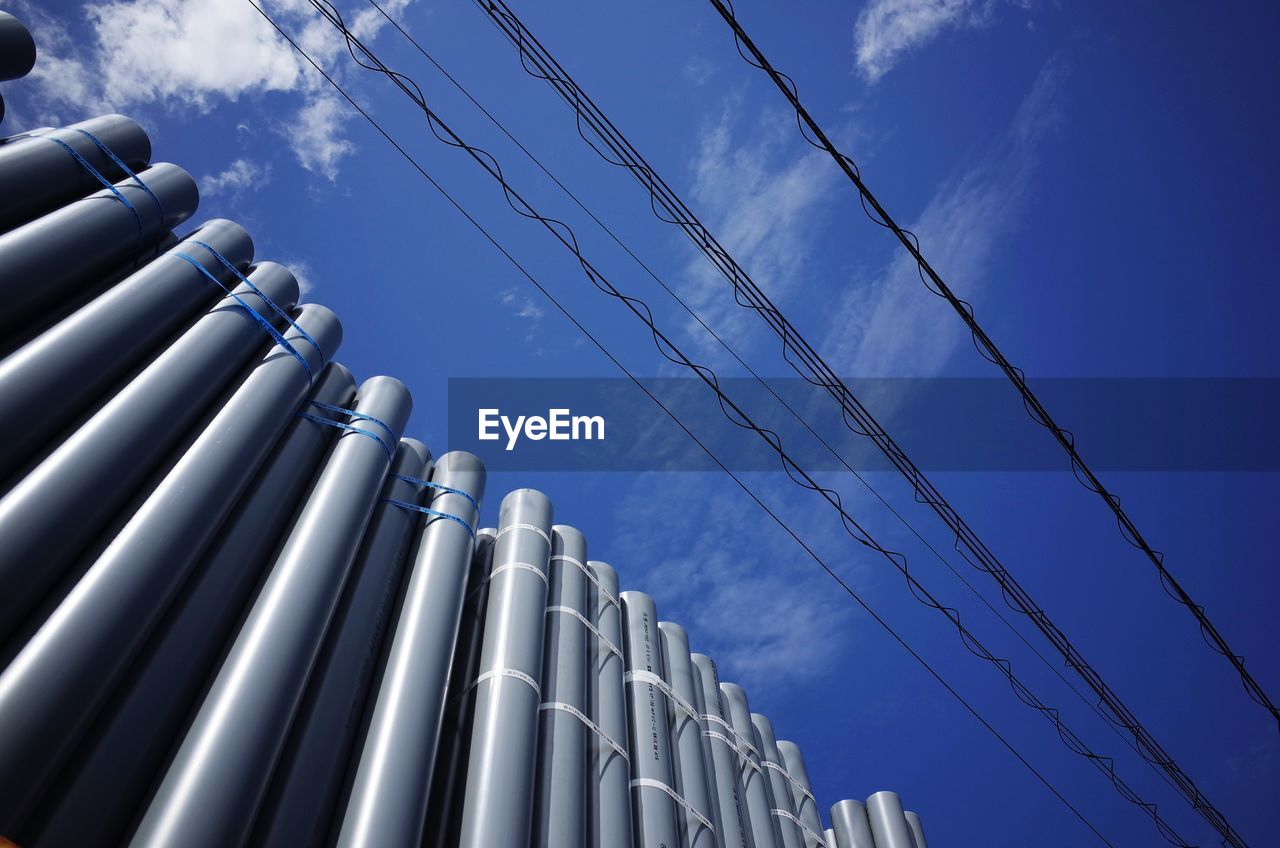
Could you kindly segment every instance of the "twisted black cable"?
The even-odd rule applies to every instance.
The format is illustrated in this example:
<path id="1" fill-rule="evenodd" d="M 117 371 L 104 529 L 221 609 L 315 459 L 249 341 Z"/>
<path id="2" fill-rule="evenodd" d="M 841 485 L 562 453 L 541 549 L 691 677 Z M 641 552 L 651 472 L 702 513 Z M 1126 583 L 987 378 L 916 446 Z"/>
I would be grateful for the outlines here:
<path id="1" fill-rule="evenodd" d="M 831 368 L 787 320 L 719 242 L 549 53 L 502 0 L 474 0 L 518 50 L 522 65 L 528 74 L 548 82 L 573 110 L 579 134 L 606 162 L 626 168 L 649 193 L 651 208 L 659 219 L 678 225 L 732 284 L 736 303 L 756 311 L 783 341 L 783 359 L 809 382 L 825 389 L 841 406 L 845 424 L 854 432 L 869 438 L 912 485 L 916 501 L 928 505 L 956 535 L 956 550 L 965 560 L 997 581 L 1007 605 L 1028 617 L 1099 697 L 1099 705 L 1105 707 L 1113 724 L 1131 733 L 1145 761 L 1163 770 L 1184 797 L 1223 837 L 1225 845 L 1240 846 L 1246 844 L 1222 815 L 1102 679 L 1032 598 L 1025 592 L 957 512 L 876 421 Z M 584 124 L 612 155 L 606 153 L 584 132 Z M 800 369 L 791 354 L 816 376 Z M 670 217 L 657 210 L 660 205 Z"/>
<path id="2" fill-rule="evenodd" d="M 871 494 L 954 576 L 1086 706 L 1106 722 L 1106 726 L 1125 744 L 1141 757 L 1142 753 L 1134 741 L 1124 734 L 1096 703 L 1089 701 L 1077 686 L 1034 645 L 914 526 L 802 416 L 721 336 L 664 280 L 619 237 L 617 233 L 602 220 L 458 80 L 409 32 L 375 0 L 367 1 L 429 62 L 577 206 L 595 223 L 741 366 Z M 1180 791 L 1164 771 L 1147 760 L 1147 765 L 1176 792 Z"/>
<path id="3" fill-rule="evenodd" d="M 922 254 L 917 236 L 897 224 L 866 186 L 854 161 L 835 147 L 798 99 L 798 87 L 789 76 L 774 69 L 736 20 L 730 0 L 709 0 L 733 30 L 737 49 L 745 61 L 768 74 L 796 111 L 798 128 L 807 143 L 830 154 L 857 189 L 862 207 L 870 220 L 892 232 L 916 261 L 918 274 L 927 289 L 948 301 L 967 326 L 979 355 L 1000 369 L 1014 385 L 1030 418 L 1048 430 L 1068 455 L 1074 476 L 1083 486 L 1101 497 L 1115 515 L 1122 537 L 1130 544 L 1143 552 L 1156 568 L 1161 585 L 1169 596 L 1187 608 L 1196 619 L 1205 642 L 1234 666 L 1249 697 L 1269 712 L 1280 729 L 1280 710 L 1245 667 L 1243 657 L 1232 651 L 1225 639 L 1208 617 L 1203 606 L 1196 603 L 1165 566 L 1163 553 L 1152 549 L 1121 505 L 1120 498 L 1108 490 L 1079 453 L 1073 433 L 1057 424 L 1027 383 L 1025 372 L 1010 362 L 978 323 L 972 305 L 955 295 Z"/>
<path id="4" fill-rule="evenodd" d="M 977 657 L 987 660 L 1005 676 L 1017 698 L 1049 720 L 1065 745 L 1099 769 L 1123 797 L 1144 811 L 1153 821 L 1159 833 L 1174 846 L 1191 847 L 1160 815 L 1156 805 L 1145 801 L 1116 772 L 1114 759 L 1094 752 L 1065 724 L 1059 711 L 1041 702 L 1013 672 L 1010 662 L 991 653 L 961 621 L 958 611 L 942 604 L 911 574 L 904 555 L 883 547 L 846 512 L 838 493 L 819 484 L 788 455 L 776 433 L 756 424 L 721 388 L 715 371 L 692 361 L 657 327 L 649 307 L 643 301 L 620 292 L 585 256 L 571 227 L 561 221 L 543 216 L 507 182 L 497 161 L 490 153 L 467 144 L 430 108 L 420 87 L 407 75 L 389 68 L 349 30 L 337 9 L 327 0 L 309 0 L 312 6 L 339 31 L 354 62 L 361 67 L 384 75 L 422 110 L 432 134 L 444 144 L 464 151 L 499 184 L 507 203 L 517 214 L 538 222 L 574 255 L 589 280 L 600 290 L 620 301 L 648 327 L 658 350 L 670 362 L 690 369 L 715 393 L 722 412 L 733 425 L 755 432 L 778 456 L 783 469 L 795 484 L 821 495 L 839 514 L 845 530 L 857 542 L 880 553 L 903 574 L 915 599 L 941 612 L 955 627 L 963 645 Z"/>
<path id="5" fill-rule="evenodd" d="M 581 332 L 650 399 L 665 413 L 762 509 L 836 581 L 864 611 L 901 646 L 1080 820 L 1107 846 L 1115 847 L 1088 819 L 944 678 L 823 559 L 714 453 L 565 307 L 481 224 L 445 189 L 331 76 L 253 0 L 247 0 L 306 60 L 315 69 L 470 223 Z"/>

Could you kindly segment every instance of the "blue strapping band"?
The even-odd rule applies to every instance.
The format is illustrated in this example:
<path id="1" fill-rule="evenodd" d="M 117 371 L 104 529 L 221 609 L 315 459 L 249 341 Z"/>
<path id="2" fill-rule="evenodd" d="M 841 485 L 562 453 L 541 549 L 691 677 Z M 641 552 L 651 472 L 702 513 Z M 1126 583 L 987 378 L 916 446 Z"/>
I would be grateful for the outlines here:
<path id="1" fill-rule="evenodd" d="M 156 194 L 138 176 L 132 169 L 126 164 L 103 142 L 97 137 L 86 130 L 77 128 L 77 131 L 87 138 L 93 143 L 136 184 L 152 199 L 156 206 L 162 222 L 166 219 L 163 205 Z"/>
<path id="2" fill-rule="evenodd" d="M 144 229 L 141 217 L 134 205 L 120 192 L 118 188 L 77 151 L 71 146 L 60 139 L 50 136 L 37 136 L 60 146 L 70 154 L 78 164 L 113 194 L 115 199 L 122 203 L 132 214 L 138 229 L 138 254 L 142 253 L 144 234 Z"/>
<path id="3" fill-rule="evenodd" d="M 480 510 L 480 505 L 476 498 L 465 491 L 426 480 L 406 475 L 398 474 L 390 474 L 393 478 L 438 490 L 444 493 L 457 495 L 463 497 L 472 504 L 478 514 Z"/>
<path id="4" fill-rule="evenodd" d="M 432 517 L 441 518 L 456 522 L 466 529 L 469 535 L 474 538 L 476 533 L 468 522 L 458 516 L 414 504 L 390 498 L 382 498 L 379 502 L 390 504 L 400 508 L 418 512 Z"/>
<path id="5" fill-rule="evenodd" d="M 398 437 L 394 430 L 384 422 L 372 416 L 350 409 L 318 400 L 312 400 L 310 404 L 325 410 L 346 415 L 352 418 L 368 421 L 382 428 L 392 442 L 398 442 Z"/>
<path id="6" fill-rule="evenodd" d="M 309 382 L 313 379 L 313 371 L 307 360 L 266 318 L 203 266 L 200 262 L 186 254 L 178 251 L 172 251 L 167 254 L 185 260 L 225 292 L 247 311 L 271 337 L 277 344 L 285 349 L 300 362 L 307 373 Z M 265 300 L 268 299 L 254 286 L 254 291 Z"/>
<path id="7" fill-rule="evenodd" d="M 267 296 L 219 252 L 209 244 L 197 239 L 188 239 L 189 241 L 202 247 L 212 254 L 220 263 L 260 296 L 269 307 L 299 332 L 305 340 L 312 345 L 319 355 L 322 365 L 327 361 L 323 351 L 315 340 L 284 311 Z"/>
<path id="8" fill-rule="evenodd" d="M 299 412 L 299 417 L 318 423 L 366 436 L 376 441 L 387 453 L 389 462 L 394 459 L 394 449 L 381 437 L 372 431 L 343 422 L 305 412 Z"/>

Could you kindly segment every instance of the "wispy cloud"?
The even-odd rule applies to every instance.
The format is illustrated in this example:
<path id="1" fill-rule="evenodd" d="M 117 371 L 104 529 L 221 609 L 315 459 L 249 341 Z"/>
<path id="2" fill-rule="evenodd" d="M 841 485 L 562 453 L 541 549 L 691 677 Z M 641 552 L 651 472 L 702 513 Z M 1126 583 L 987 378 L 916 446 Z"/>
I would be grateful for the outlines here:
<path id="1" fill-rule="evenodd" d="M 1060 119 L 1054 96 L 1066 71 L 1061 61 L 1052 60 L 1042 69 L 1004 134 L 975 163 L 944 184 L 909 228 L 919 236 L 924 255 L 963 298 L 979 297 L 997 249 L 1018 224 L 1039 158 L 1040 144 Z M 958 345 L 967 337 L 967 331 L 947 304 L 924 288 L 914 262 L 904 251 L 898 251 L 880 276 L 853 288 L 834 312 L 823 348 L 839 370 L 855 376 L 930 376 L 939 372 Z"/>
<path id="2" fill-rule="evenodd" d="M 527 322 L 526 342 L 533 343 L 539 338 L 545 313 L 544 309 L 535 302 L 529 294 L 518 288 L 513 287 L 505 289 L 499 293 L 499 303 L 516 318 Z M 539 356 L 546 352 L 542 346 L 538 346 L 535 351 Z"/>
<path id="3" fill-rule="evenodd" d="M 91 39 L 72 40 L 68 23 L 24 0 L 17 5 L 39 43 L 40 56 L 31 77 L 44 108 L 38 119 L 52 123 L 66 122 L 65 110 L 72 110 L 72 121 L 96 113 L 154 107 L 207 112 L 220 103 L 271 93 L 296 93 L 304 101 L 282 120 L 292 150 L 301 165 L 333 182 L 340 160 L 355 149 L 343 134 L 350 116 L 331 95 L 326 85 L 249 3 L 220 0 L 121 0 L 83 5 L 79 15 L 90 30 Z M 318 60 L 329 61 L 337 55 L 341 42 L 327 24 L 306 11 L 310 7 L 292 0 L 269 5 L 272 15 L 289 28 Z M 374 9 L 364 9 L 349 19 L 362 38 L 373 38 L 386 22 Z M 393 15 L 403 10 L 410 0 L 392 0 L 386 6 Z"/>
<path id="4" fill-rule="evenodd" d="M 692 205 L 721 242 L 771 299 L 781 303 L 800 281 L 813 239 L 815 211 L 831 188 L 833 171 L 825 157 L 803 145 L 793 131 L 793 125 L 781 113 L 770 110 L 756 114 L 745 114 L 740 97 L 729 97 L 716 119 L 703 128 L 692 165 Z M 700 253 L 691 260 L 682 290 L 685 300 L 715 329 L 738 337 L 755 319 L 726 295 L 727 281 Z M 705 332 L 690 323 L 689 330 L 708 354 L 715 350 Z"/>
<path id="5" fill-rule="evenodd" d="M 269 165 L 259 165 L 244 157 L 235 160 L 225 169 L 217 174 L 205 176 L 199 182 L 202 196 L 209 197 L 220 195 L 228 195 L 235 199 L 248 190 L 258 188 L 270 182 L 271 170 Z"/>
<path id="6" fill-rule="evenodd" d="M 684 76 L 696 85 L 704 85 L 714 76 L 716 69 L 715 65 L 704 57 L 694 57 L 687 62 L 682 71 Z"/>
<path id="7" fill-rule="evenodd" d="M 678 475 L 642 475 L 618 508 L 620 526 L 628 528 L 614 540 L 610 553 L 637 581 L 631 585 L 653 594 L 662 618 L 677 621 L 689 629 L 695 650 L 715 657 L 725 679 L 770 688 L 825 675 L 847 645 L 827 637 L 833 632 L 846 632 L 854 610 L 829 577 L 760 512 L 759 508 L 722 476 L 682 473 Z M 831 513 L 817 509 L 793 511 L 787 518 L 804 538 L 822 540 L 842 533 Z M 847 578 L 865 584 L 871 566 L 845 561 L 841 564 Z"/>
<path id="8" fill-rule="evenodd" d="M 909 53 L 932 41 L 946 30 L 983 26 L 991 20 L 997 0 L 872 0 L 859 15 L 854 28 L 855 57 L 859 69 L 868 81 L 875 82 L 890 70 Z M 1010 0 L 1025 8 L 1031 0 Z"/>

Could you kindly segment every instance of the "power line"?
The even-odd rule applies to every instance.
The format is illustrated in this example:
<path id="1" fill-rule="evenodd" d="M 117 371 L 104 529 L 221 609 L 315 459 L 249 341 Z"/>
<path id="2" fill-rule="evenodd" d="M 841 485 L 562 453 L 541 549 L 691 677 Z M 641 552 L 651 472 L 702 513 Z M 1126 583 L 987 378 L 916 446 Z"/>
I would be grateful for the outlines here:
<path id="1" fill-rule="evenodd" d="M 1196 620 L 1206 643 L 1230 662 L 1238 673 L 1248 696 L 1269 712 L 1280 730 L 1280 710 L 1244 665 L 1244 657 L 1232 651 L 1225 638 L 1208 617 L 1203 606 L 1195 602 L 1164 564 L 1164 554 L 1152 548 L 1122 506 L 1119 497 L 1108 490 L 1079 453 L 1073 433 L 1057 424 L 1027 382 L 1025 372 L 1010 362 L 978 323 L 972 305 L 957 296 L 924 257 L 915 234 L 899 226 L 865 185 L 855 161 L 838 150 L 799 100 L 797 86 L 790 77 L 774 69 L 737 21 L 730 0 L 709 0 L 733 30 L 737 49 L 744 60 L 767 73 L 795 109 L 801 134 L 809 144 L 828 153 L 857 189 L 864 211 L 873 222 L 891 231 L 914 258 L 921 280 L 930 291 L 947 300 L 968 327 L 979 354 L 999 368 L 1016 388 L 1030 418 L 1048 430 L 1068 455 L 1073 473 L 1083 486 L 1101 497 L 1115 515 L 1122 537 L 1145 554 L 1157 570 L 1161 585 L 1169 596 L 1187 608 Z"/>
<path id="2" fill-rule="evenodd" d="M 991 653 L 960 619 L 957 609 L 942 605 L 910 572 L 903 554 L 885 549 L 844 510 L 838 493 L 819 484 L 785 452 L 776 433 L 759 426 L 721 389 L 715 371 L 692 361 L 657 327 L 647 303 L 619 291 L 583 254 L 573 229 L 564 222 L 541 215 L 505 178 L 495 156 L 468 144 L 428 105 L 420 87 L 410 76 L 389 68 L 348 29 L 339 12 L 325 0 L 309 1 L 343 36 L 352 59 L 362 68 L 383 74 L 421 109 L 434 136 L 444 144 L 463 150 L 498 183 L 509 206 L 520 216 L 536 221 L 573 254 L 590 281 L 603 292 L 620 301 L 647 326 L 660 353 L 671 362 L 692 370 L 716 395 L 723 413 L 736 426 L 756 432 L 778 455 L 785 472 L 795 483 L 822 496 L 839 514 L 844 528 L 856 541 L 879 552 L 904 576 L 914 597 L 943 614 L 957 630 L 963 645 L 973 654 L 988 661 L 1005 676 L 1017 698 L 1049 720 L 1066 746 L 1095 765 L 1123 797 L 1147 813 L 1162 836 L 1176 846 L 1189 846 L 1160 815 L 1156 805 L 1145 801 L 1116 773 L 1114 759 L 1093 752 L 1064 722 L 1059 711 L 1043 703 L 1013 672 L 1010 662 Z M 356 52 L 357 48 L 373 64 L 367 64 Z"/>
<path id="3" fill-rule="evenodd" d="M 481 224 L 445 189 L 329 74 L 253 0 L 247 1 L 307 60 L 409 163 L 593 344 L 666 414 L 762 509 L 865 611 L 971 714 L 1081 821 L 1107 846 L 1115 847 L 1082 813 L 949 683 L 818 554 L 714 453 L 565 307 Z"/>
<path id="4" fill-rule="evenodd" d="M 1227 845 L 1239 847 L 1246 844 L 1189 777 L 1111 689 L 1037 602 L 1024 590 L 967 523 L 874 418 L 842 380 L 786 318 L 715 237 L 554 58 L 502 0 L 473 0 L 517 48 L 522 67 L 532 76 L 546 81 L 574 111 L 578 135 L 606 161 L 625 169 L 649 192 L 651 209 L 659 219 L 679 226 L 732 285 L 737 304 L 755 311 L 783 341 L 783 359 L 806 380 L 826 390 L 841 406 L 845 425 L 854 432 L 870 439 L 912 486 L 916 500 L 928 506 L 956 535 L 956 550 L 972 565 L 995 579 L 1008 606 L 1027 616 L 1098 697 L 1113 723 L 1131 733 L 1143 759 L 1162 770 L 1189 804 L 1211 824 Z M 602 151 L 584 129 L 584 125 L 609 152 Z M 805 371 L 788 354 L 794 354 Z"/>
<path id="5" fill-rule="evenodd" d="M 608 224 L 602 220 L 494 115 L 409 32 L 375 0 L 367 1 L 425 58 L 577 206 L 595 223 L 735 360 L 871 494 L 998 619 L 1039 659 L 1042 664 L 1073 692 L 1083 704 L 1104 720 L 1106 727 L 1141 757 L 1142 753 L 1133 740 L 1125 736 L 1096 704 L 1092 702 L 1055 666 L 927 539 L 797 411 L 720 335 L 664 280 L 628 246 Z M 1144 758 L 1144 762 L 1172 789 L 1179 791 L 1166 773 Z"/>

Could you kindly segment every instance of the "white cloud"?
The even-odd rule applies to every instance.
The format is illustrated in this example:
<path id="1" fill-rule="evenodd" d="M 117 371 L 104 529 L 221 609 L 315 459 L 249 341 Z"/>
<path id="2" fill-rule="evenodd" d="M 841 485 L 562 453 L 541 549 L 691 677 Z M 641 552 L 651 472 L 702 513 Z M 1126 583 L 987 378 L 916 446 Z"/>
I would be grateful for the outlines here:
<path id="1" fill-rule="evenodd" d="M 854 43 L 857 65 L 868 81 L 876 82 L 908 53 L 925 45 L 947 29 L 979 27 L 990 21 L 996 0 L 872 0 L 859 15 L 854 27 Z M 1027 8 L 1031 0 L 1011 0 L 1014 4 Z"/>
<path id="2" fill-rule="evenodd" d="M 345 103 L 335 96 L 325 93 L 318 93 L 302 108 L 297 112 L 291 124 L 284 131 L 301 165 L 309 170 L 323 175 L 332 182 L 336 180 L 340 160 L 355 150 L 355 145 L 342 135 L 342 127 L 352 116 Z"/>
<path id="3" fill-rule="evenodd" d="M 299 286 L 300 302 L 308 297 L 315 289 L 315 274 L 311 265 L 305 259 L 291 258 L 280 262 L 292 272 Z"/>
<path id="4" fill-rule="evenodd" d="M 716 68 L 710 61 L 702 57 L 694 57 L 683 67 L 683 75 L 696 85 L 704 85 L 715 74 Z"/>
<path id="5" fill-rule="evenodd" d="M 72 40 L 66 23 L 24 1 L 18 6 L 30 22 L 40 48 L 40 57 L 31 76 L 44 109 L 43 120 L 58 116 L 57 108 L 75 110 L 75 121 L 90 113 L 131 110 L 154 104 L 166 109 L 207 111 L 222 103 L 248 96 L 287 92 L 300 94 L 305 101 L 282 122 L 294 154 L 302 166 L 334 181 L 340 160 L 355 149 L 342 132 L 351 115 L 313 70 L 249 3 L 242 0 L 115 0 L 83 5 L 80 15 L 91 31 L 91 39 Z M 263 1 L 264 6 L 322 65 L 338 66 L 343 42 L 309 5 L 295 0 Z M 364 8 L 347 18 L 361 39 L 373 39 L 388 23 L 376 10 Z M 392 0 L 384 6 L 392 14 L 401 13 L 411 0 Z"/>
<path id="6" fill-rule="evenodd" d="M 247 158 L 238 158 L 220 173 L 202 178 L 199 183 L 202 196 L 209 197 L 224 194 L 237 197 L 246 190 L 264 185 L 270 180 L 270 165 L 257 165 Z"/>
<path id="7" fill-rule="evenodd" d="M 918 235 L 924 256 L 963 299 L 979 297 L 996 248 L 1017 225 L 1039 156 L 1039 143 L 1060 117 L 1053 98 L 1065 71 L 1060 63 L 1052 60 L 1042 69 L 1006 132 L 974 165 L 943 185 L 909 229 Z M 858 377 L 881 376 L 930 376 L 939 372 L 957 346 L 967 338 L 967 331 L 947 303 L 924 288 L 913 260 L 894 242 L 895 256 L 881 276 L 851 290 L 833 314 L 827 338 L 821 347 L 840 371 Z"/>
<path id="8" fill-rule="evenodd" d="M 811 246 L 815 209 L 831 189 L 834 171 L 824 155 L 811 150 L 796 138 L 792 124 L 779 113 L 770 111 L 758 116 L 757 121 L 744 121 L 739 98 L 729 98 L 716 121 L 703 129 L 693 167 L 692 205 L 717 238 L 775 303 L 782 303 L 799 282 Z M 726 296 L 727 280 L 699 253 L 691 260 L 681 293 L 687 303 L 718 331 L 738 338 L 757 318 Z M 711 339 L 691 322 L 688 328 L 706 356 L 718 355 Z"/>
<path id="9" fill-rule="evenodd" d="M 649 592 L 655 599 L 661 619 L 678 621 L 690 631 L 693 650 L 711 655 L 720 667 L 724 678 L 758 690 L 762 686 L 774 691 L 787 684 L 827 675 L 848 648 L 847 640 L 830 639 L 831 632 L 848 633 L 855 609 L 841 589 L 752 502 L 722 475 L 678 473 L 641 476 L 618 508 L 618 525 L 623 530 L 610 546 L 610 555 L 633 576 L 627 586 Z M 822 547 L 856 544 L 845 537 L 833 512 L 816 505 L 808 509 L 803 493 L 798 498 L 801 507 L 783 515 L 802 537 Z M 861 589 L 871 575 L 871 562 L 860 554 L 831 560 L 854 586 Z M 750 474 L 746 482 L 758 490 L 791 485 L 778 474 Z"/>
<path id="10" fill-rule="evenodd" d="M 527 322 L 528 329 L 524 339 L 528 343 L 535 343 L 540 337 L 541 324 L 545 314 L 544 309 L 535 302 L 529 294 L 518 288 L 512 287 L 499 292 L 499 304 L 512 313 L 516 318 Z M 545 355 L 545 348 L 540 345 L 536 345 L 533 352 L 539 356 Z"/>

